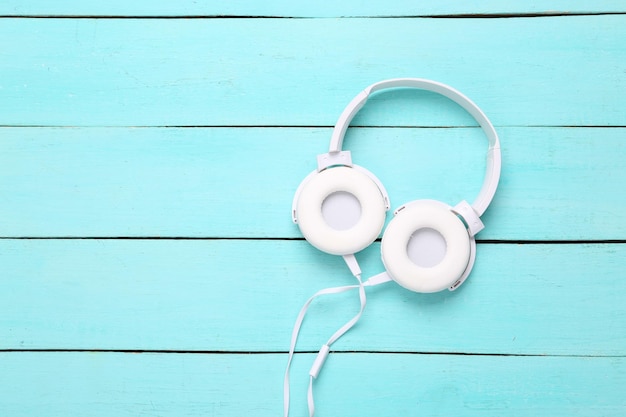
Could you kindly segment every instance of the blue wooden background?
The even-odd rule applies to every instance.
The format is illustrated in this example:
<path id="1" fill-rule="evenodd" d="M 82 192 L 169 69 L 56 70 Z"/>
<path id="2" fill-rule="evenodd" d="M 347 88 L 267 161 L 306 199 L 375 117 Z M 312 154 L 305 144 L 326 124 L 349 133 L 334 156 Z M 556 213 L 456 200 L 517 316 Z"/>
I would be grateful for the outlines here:
<path id="1" fill-rule="evenodd" d="M 458 292 L 419 296 L 391 284 L 371 289 L 368 308 L 357 328 L 338 343 L 317 383 L 318 416 L 626 416 L 626 191 L 626 10 L 623 1 L 482 2 L 478 7 L 455 1 L 338 2 L 248 1 L 108 2 L 3 0 L 0 11 L 0 416 L 276 416 L 282 413 L 282 381 L 291 327 L 302 302 L 319 288 L 353 283 L 341 260 L 312 249 L 289 219 L 291 198 L 300 180 L 315 167 L 315 155 L 326 150 L 332 125 L 348 101 L 367 84 L 389 77 L 425 77 L 451 84 L 476 101 L 496 125 L 502 141 L 503 171 L 500 188 L 484 219 L 476 265 L 468 282 Z M 357 118 L 345 141 L 356 162 L 375 172 L 388 189 L 394 207 L 416 198 L 435 198 L 453 204 L 478 192 L 484 167 L 485 140 L 468 115 L 447 100 L 423 92 L 400 91 L 375 97 Z M 292 375 L 294 416 L 306 415 L 307 370 L 321 343 L 359 308 L 354 293 L 316 302 L 304 330 Z M 359 255 L 366 277 L 382 271 L 378 242 Z"/>

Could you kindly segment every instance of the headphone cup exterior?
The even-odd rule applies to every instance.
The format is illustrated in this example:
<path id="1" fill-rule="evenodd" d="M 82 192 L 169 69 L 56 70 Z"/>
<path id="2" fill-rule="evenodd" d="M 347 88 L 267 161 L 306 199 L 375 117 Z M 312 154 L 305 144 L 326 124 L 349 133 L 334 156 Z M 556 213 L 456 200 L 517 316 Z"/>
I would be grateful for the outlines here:
<path id="1" fill-rule="evenodd" d="M 463 222 L 452 210 L 450 206 L 441 202 L 433 200 L 417 200 L 404 205 L 389 223 L 382 238 L 381 253 L 383 262 L 388 273 L 398 284 L 412 291 L 424 293 L 436 292 L 448 288 L 464 275 L 469 265 L 471 253 L 471 239 Z M 414 234 L 423 229 L 433 229 L 443 237 L 446 247 L 444 256 L 437 264 L 427 267 L 418 265 L 409 257 L 408 248 L 409 243 Z"/>
<path id="2" fill-rule="evenodd" d="M 375 180 L 364 172 L 347 166 L 338 166 L 326 169 L 305 179 L 306 183 L 302 184 L 300 192 L 294 205 L 297 213 L 297 223 L 305 239 L 316 248 L 324 252 L 335 255 L 346 255 L 358 252 L 370 245 L 380 234 L 384 225 L 386 214 L 386 209 L 384 197 Z M 322 210 L 323 203 L 330 195 L 340 192 L 347 193 L 353 196 L 358 200 L 361 210 L 360 217 L 353 226 L 345 230 L 338 230 L 330 226 L 325 219 Z"/>

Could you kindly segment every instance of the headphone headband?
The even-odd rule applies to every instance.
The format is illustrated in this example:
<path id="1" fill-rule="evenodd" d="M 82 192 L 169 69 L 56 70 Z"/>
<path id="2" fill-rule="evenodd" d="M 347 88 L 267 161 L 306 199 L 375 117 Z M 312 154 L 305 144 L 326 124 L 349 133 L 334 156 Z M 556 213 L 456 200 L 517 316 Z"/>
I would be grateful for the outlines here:
<path id="1" fill-rule="evenodd" d="M 340 152 L 345 134 L 350 123 L 359 110 L 364 106 L 371 94 L 381 91 L 396 88 L 414 88 L 438 93 L 450 99 L 465 109 L 480 125 L 488 139 L 489 145 L 487 156 L 487 164 L 485 178 L 479 195 L 471 205 L 474 210 L 480 217 L 492 201 L 498 184 L 501 170 L 501 157 L 499 141 L 496 131 L 487 117 L 477 105 L 462 93 L 451 87 L 441 83 L 429 80 L 416 78 L 399 78 L 381 81 L 371 85 L 356 96 L 343 111 L 336 124 L 332 134 L 329 152 L 333 153 Z"/>

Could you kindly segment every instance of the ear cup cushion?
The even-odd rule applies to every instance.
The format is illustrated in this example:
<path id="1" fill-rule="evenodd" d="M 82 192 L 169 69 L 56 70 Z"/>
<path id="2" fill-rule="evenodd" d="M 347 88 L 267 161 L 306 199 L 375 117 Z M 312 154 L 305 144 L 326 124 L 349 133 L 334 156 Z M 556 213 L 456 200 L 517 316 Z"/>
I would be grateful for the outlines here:
<path id="1" fill-rule="evenodd" d="M 313 176 L 303 187 L 297 202 L 297 212 L 298 224 L 303 235 L 311 244 L 320 250 L 335 255 L 345 255 L 355 253 L 367 247 L 379 236 L 385 221 L 386 208 L 382 194 L 375 182 L 365 173 L 348 167 L 342 166 L 327 169 Z M 354 226 L 346 230 L 337 230 L 328 225 L 322 214 L 322 205 L 327 197 L 336 192 L 346 192 L 352 194 L 359 202 L 361 209 L 361 216 Z"/>
<path id="2" fill-rule="evenodd" d="M 390 222 L 385 231 L 381 244 L 382 260 L 389 275 L 400 285 L 410 290 L 423 293 L 436 292 L 447 288 L 462 276 L 468 265 L 470 258 L 470 237 L 464 224 L 451 210 L 450 206 L 434 200 L 417 200 L 406 205 Z M 409 257 L 407 250 L 410 239 L 415 232 L 425 228 L 434 229 L 442 235 L 446 243 L 446 252 L 442 260 L 436 265 L 432 267 L 421 267 L 414 263 Z"/>

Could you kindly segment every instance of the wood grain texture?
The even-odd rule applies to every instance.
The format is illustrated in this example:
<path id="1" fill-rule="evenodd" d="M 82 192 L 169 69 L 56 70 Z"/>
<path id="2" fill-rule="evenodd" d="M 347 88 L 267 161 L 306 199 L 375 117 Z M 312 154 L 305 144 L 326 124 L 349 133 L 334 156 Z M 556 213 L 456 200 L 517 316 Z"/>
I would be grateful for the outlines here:
<path id="1" fill-rule="evenodd" d="M 39 0 L 20 1 L 16 0 L 5 0 L 0 7 L 0 14 L 11 15 L 64 15 L 79 16 L 83 15 L 128 16 L 198 16 L 283 16 L 306 17 L 373 16 L 398 16 L 468 14 L 570 13 L 594 13 L 626 11 L 623 2 L 616 0 L 591 1 L 587 0 L 565 0 L 513 2 L 506 2 L 491 0 L 472 5 L 452 0 L 444 0 L 433 2 L 403 0 L 392 2 L 377 1 L 363 2 L 355 0 L 348 0 L 340 2 L 327 1 L 315 2 L 296 2 L 285 0 L 262 1 L 244 0 L 221 2 L 202 0 L 181 0 L 174 2 L 158 2 L 143 0 L 129 1 L 115 0 L 104 2 L 83 2 L 76 0 L 58 0 L 54 2 Z"/>
<path id="2" fill-rule="evenodd" d="M 57 236 L 249 237 L 300 238 L 299 229 L 290 222 L 290 204 L 297 186 L 315 166 L 315 155 L 326 151 L 331 129 L 233 129 L 134 129 L 82 128 L 78 129 L 0 128 L 0 237 Z M 484 217 L 486 226 L 479 239 L 532 240 L 605 240 L 626 238 L 626 194 L 622 192 L 626 177 L 624 129 L 582 128 L 500 128 L 504 162 L 501 184 L 493 204 Z M 354 161 L 377 174 L 388 190 L 393 207 L 420 198 L 439 199 L 453 205 L 462 199 L 473 200 L 481 186 L 485 163 L 486 141 L 480 129 L 376 129 L 349 130 L 345 146 L 353 151 Z"/>
<path id="3" fill-rule="evenodd" d="M 4 312 L 0 319 L 0 349 L 81 349 L 211 351 L 287 351 L 291 328 L 299 309 L 308 297 L 321 288 L 354 283 L 341 260 L 318 251 L 301 241 L 192 241 L 4 240 L 0 242 L 0 260 L 5 272 L 0 300 Z M 621 295 L 626 289 L 619 277 L 623 272 L 626 245 L 480 245 L 472 277 L 458 292 L 421 295 L 409 292 L 392 283 L 370 290 L 369 306 L 359 326 L 334 347 L 339 350 L 564 355 L 626 355 L 626 310 Z M 317 301 L 305 324 L 300 349 L 318 351 L 319 345 L 358 310 L 358 296 L 354 293 L 330 297 Z M 382 271 L 378 243 L 371 248 L 359 255 L 366 277 Z"/>
<path id="4" fill-rule="evenodd" d="M 0 28 L 0 58 L 5 63 L 0 70 L 0 125 L 124 126 L 223 125 L 332 126 L 348 101 L 368 84 L 385 78 L 407 76 L 436 79 L 462 91 L 479 104 L 497 126 L 558 125 L 626 125 L 622 95 L 614 93 L 626 89 L 624 73 L 626 28 L 622 16 L 584 16 L 537 19 L 128 19 L 3 19 Z M 356 120 L 356 124 L 427 125 L 474 124 L 468 116 L 455 120 L 463 111 L 449 113 L 447 99 L 417 100 L 408 92 L 384 95 L 385 99 L 395 98 L 395 105 L 375 106 Z"/>
<path id="5" fill-rule="evenodd" d="M 584 416 L 621 417 L 626 403 L 619 387 L 626 385 L 626 367 L 623 358 L 504 357 L 420 355 L 341 354 L 331 356 L 328 367 L 316 383 L 317 415 L 351 415 L 357 411 L 362 416 L 400 415 L 407 416 L 514 416 L 547 415 L 558 417 Z M 282 408 L 282 375 L 287 355 L 213 355 L 53 353 L 0 353 L 0 379 L 3 383 L 0 413 L 14 417 L 83 415 L 127 417 L 141 415 L 176 416 L 273 416 L 280 415 Z M 304 376 L 314 355 L 303 355 L 295 359 L 292 416 L 305 415 L 306 380 Z"/>
<path id="6" fill-rule="evenodd" d="M 318 252 L 303 240 L 288 216 L 293 191 L 313 166 L 315 155 L 326 150 L 331 127 L 348 101 L 366 85 L 384 78 L 406 76 L 432 78 L 454 86 L 478 102 L 501 134 L 504 162 L 501 186 L 485 219 L 476 265 L 468 282 L 455 293 L 415 295 L 391 283 L 369 290 L 368 309 L 356 328 L 337 343 L 317 384 L 317 416 L 625 416 L 626 307 L 623 300 L 626 265 L 625 163 L 626 11 L 621 1 L 482 2 L 479 6 L 452 2 L 322 2 L 251 1 L 101 2 L 6 0 L 0 4 L 0 349 L 0 416 L 277 416 L 282 408 L 282 380 L 291 326 L 302 303 L 319 288 L 353 283 L 341 260 Z M 416 198 L 433 198 L 453 203 L 476 194 L 484 167 L 484 139 L 471 118 L 449 101 L 424 92 L 398 91 L 375 96 L 357 119 L 345 142 L 356 162 L 375 172 L 390 191 L 393 207 Z M 319 345 L 359 309 L 355 293 L 317 301 L 306 320 L 293 371 L 293 417 L 305 415 L 307 372 Z M 382 271 L 378 242 L 358 256 L 366 276 Z"/>

